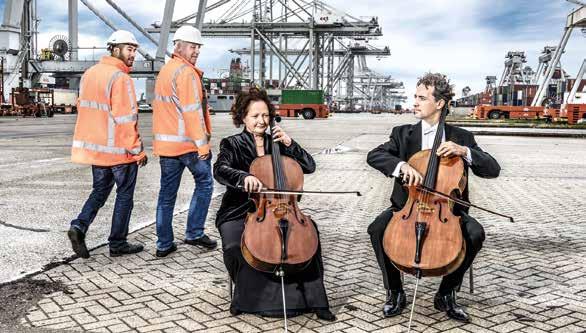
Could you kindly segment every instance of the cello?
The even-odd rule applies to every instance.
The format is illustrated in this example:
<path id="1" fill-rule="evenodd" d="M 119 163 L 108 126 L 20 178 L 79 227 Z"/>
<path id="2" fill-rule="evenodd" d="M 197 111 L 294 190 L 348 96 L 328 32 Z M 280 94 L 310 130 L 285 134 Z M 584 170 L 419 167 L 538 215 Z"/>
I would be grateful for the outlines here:
<path id="1" fill-rule="evenodd" d="M 294 273 L 303 270 L 310 262 L 317 250 L 318 244 L 318 238 L 317 231 L 309 216 L 304 215 L 297 205 L 298 195 L 291 193 L 279 193 L 283 191 L 302 191 L 304 178 L 302 169 L 294 159 L 286 156 L 281 156 L 279 145 L 271 142 L 271 153 L 257 158 L 252 163 L 250 167 L 250 173 L 261 181 L 268 188 L 273 189 L 272 193 L 263 193 L 253 194 L 254 210 L 251 210 L 247 216 L 241 242 L 241 248 L 244 258 L 250 266 L 260 271 L 272 273 Z M 275 119 L 271 119 L 269 128 L 272 133 L 275 123 Z"/>
<path id="2" fill-rule="evenodd" d="M 399 270 L 412 274 L 419 278 L 423 276 L 442 276 L 453 272 L 463 261 L 466 249 L 460 226 L 460 217 L 453 214 L 453 203 L 432 193 L 421 191 L 417 186 L 409 186 L 408 200 L 403 208 L 394 214 L 384 233 L 383 240 L 383 247 L 388 257 Z M 431 189 L 458 197 L 464 191 L 467 181 L 463 159 L 457 156 L 439 157 L 436 153 L 441 143 L 445 127 L 445 119 L 447 112 L 445 106 L 442 111 L 432 149 L 419 151 L 410 158 L 408 162 L 411 166 L 424 176 L 423 187 Z"/>

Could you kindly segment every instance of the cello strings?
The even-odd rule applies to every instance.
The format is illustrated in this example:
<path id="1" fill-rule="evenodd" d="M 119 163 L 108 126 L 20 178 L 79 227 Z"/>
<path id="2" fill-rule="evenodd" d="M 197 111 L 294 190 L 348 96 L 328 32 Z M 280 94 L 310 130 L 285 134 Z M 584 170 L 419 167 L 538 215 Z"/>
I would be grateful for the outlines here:
<path id="1" fill-rule="evenodd" d="M 430 157 L 428 161 L 428 172 L 426 173 L 424 186 L 428 186 L 432 176 L 429 171 L 433 172 L 437 179 L 437 172 L 439 168 L 439 158 L 435 153 L 437 150 L 437 148 L 441 142 L 444 130 L 445 113 L 443 109 L 440 119 L 440 122 L 438 126 L 438 131 L 434 140 L 434 144 L 430 154 Z M 410 333 L 411 329 L 418 288 L 418 284 L 420 279 L 416 277 L 416 281 L 413 298 L 410 314 L 407 333 Z M 424 201 L 422 202 L 427 202 L 432 193 L 424 189 L 425 190 L 418 189 L 419 193 L 418 197 L 420 201 L 423 196 Z M 434 170 L 429 170 L 429 165 L 435 165 Z M 420 217 L 421 211 L 418 209 L 417 219 L 421 218 Z"/>
<path id="2" fill-rule="evenodd" d="M 274 179 L 275 184 L 278 190 L 284 190 L 283 178 L 283 171 L 281 168 L 280 153 L 279 149 L 278 144 L 273 141 L 271 143 L 272 148 L 273 160 L 273 166 L 275 173 L 276 179 Z M 284 272 L 282 266 L 278 272 L 280 276 L 281 283 L 282 299 L 283 310 L 284 328 L 284 332 L 288 333 L 287 313 L 284 280 Z M 278 206 L 280 203 L 281 195 L 276 194 L 275 197 Z M 271 141 L 272 139 L 272 134 L 273 126 L 271 126 Z M 274 123 L 270 124 L 274 126 Z"/>

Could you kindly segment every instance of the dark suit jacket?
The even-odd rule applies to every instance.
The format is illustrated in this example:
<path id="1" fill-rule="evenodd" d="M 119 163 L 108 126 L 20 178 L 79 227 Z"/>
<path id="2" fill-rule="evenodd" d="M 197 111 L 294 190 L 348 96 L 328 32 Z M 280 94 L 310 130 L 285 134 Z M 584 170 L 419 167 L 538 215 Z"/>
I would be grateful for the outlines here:
<path id="1" fill-rule="evenodd" d="M 413 125 L 404 125 L 393 128 L 389 141 L 380 145 L 368 153 L 367 162 L 370 166 L 380 171 L 388 177 L 392 177 L 392 174 L 399 162 L 403 161 L 407 162 L 411 156 L 421 150 L 421 132 L 422 130 L 421 121 Z M 451 141 L 459 145 L 469 147 L 471 151 L 472 163 L 470 166 L 465 162 L 466 174 L 469 167 L 475 175 L 485 178 L 497 178 L 500 172 L 500 167 L 497 161 L 489 154 L 483 151 L 477 144 L 472 133 L 464 129 L 446 124 L 445 129 L 445 135 L 446 141 Z M 403 187 L 399 178 L 396 177 L 391 198 L 391 203 L 394 208 L 401 209 L 405 204 L 408 197 L 408 191 Z M 468 186 L 467 184 L 461 198 L 469 202 L 468 195 Z M 457 207 L 456 212 L 460 209 L 469 210 L 461 207 Z"/>

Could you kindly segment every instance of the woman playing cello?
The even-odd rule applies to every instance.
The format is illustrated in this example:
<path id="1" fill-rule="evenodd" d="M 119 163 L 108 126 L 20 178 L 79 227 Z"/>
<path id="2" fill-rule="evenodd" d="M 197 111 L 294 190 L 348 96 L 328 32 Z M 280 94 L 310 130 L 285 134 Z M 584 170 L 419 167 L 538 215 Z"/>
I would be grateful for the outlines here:
<path id="1" fill-rule="evenodd" d="M 227 187 L 215 221 L 221 236 L 224 255 L 224 262 L 235 287 L 234 294 L 230 308 L 231 314 L 251 313 L 263 316 L 282 317 L 283 313 L 281 282 L 274 274 L 262 272 L 251 267 L 244 259 L 241 248 L 241 241 L 247 215 L 254 204 L 250 199 L 249 193 L 260 191 L 263 187 L 262 181 L 250 174 L 250 166 L 255 159 L 270 153 L 273 144 L 278 144 L 280 153 L 295 160 L 306 175 L 315 171 L 315 163 L 311 155 L 296 142 L 290 138 L 284 130 L 278 126 L 273 127 L 272 135 L 265 133 L 269 126 L 269 121 L 275 117 L 275 110 L 265 91 L 254 88 L 247 92 L 239 93 L 231 112 L 235 127 L 245 126 L 241 133 L 223 139 L 220 144 L 220 151 L 214 167 L 214 176 L 216 180 Z M 323 281 L 323 264 L 319 245 L 317 252 L 304 270 L 294 274 L 289 274 L 285 277 L 284 292 L 286 296 L 287 316 L 294 316 L 309 312 L 315 312 L 319 319 L 334 321 L 335 317 L 330 311 Z"/>

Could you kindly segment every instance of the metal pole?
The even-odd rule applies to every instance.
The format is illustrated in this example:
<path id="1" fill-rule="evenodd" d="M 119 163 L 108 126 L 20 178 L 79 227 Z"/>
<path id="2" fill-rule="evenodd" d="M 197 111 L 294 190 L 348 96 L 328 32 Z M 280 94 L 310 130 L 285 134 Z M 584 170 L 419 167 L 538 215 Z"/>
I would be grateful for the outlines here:
<path id="1" fill-rule="evenodd" d="M 281 86 L 282 78 L 282 64 L 280 60 L 278 63 L 278 67 L 279 77 L 278 75 L 279 86 Z M 283 35 L 281 34 L 279 34 L 279 51 L 282 51 L 283 49 Z M 285 51 L 285 57 L 287 57 L 287 53 Z"/>
<path id="2" fill-rule="evenodd" d="M 259 83 L 262 88 L 265 88 L 266 70 L 266 58 L 265 49 L 266 49 L 264 40 L 263 39 L 259 39 L 259 46 L 258 59 L 259 57 L 258 66 L 259 70 L 258 71 L 258 79 Z M 260 34 L 260 31 L 257 30 L 257 33 Z"/>
<path id="3" fill-rule="evenodd" d="M 333 75 L 335 56 L 334 35 L 331 36 L 330 44 L 330 48 L 329 65 L 328 74 L 330 82 L 332 81 L 331 75 L 332 76 Z M 334 87 L 332 84 L 330 87 L 330 94 L 333 95 L 333 91 Z"/>
<path id="4" fill-rule="evenodd" d="M 201 31 L 202 31 L 205 13 L 206 11 L 207 0 L 199 0 L 199 3 L 198 10 L 196 18 L 195 27 Z"/>
<path id="5" fill-rule="evenodd" d="M 288 60 L 287 56 L 288 50 L 288 35 L 285 35 L 284 40 L 284 54 L 286 55 L 286 59 Z M 288 75 L 288 71 L 285 67 L 284 72 L 284 74 L 282 78 L 281 85 L 280 83 L 281 88 L 286 88 L 286 85 L 282 84 L 286 81 Z"/>
<path id="6" fill-rule="evenodd" d="M 24 49 L 23 60 L 21 64 L 21 73 L 19 83 L 19 87 L 21 88 L 26 86 L 30 88 L 28 85 L 29 71 L 28 71 L 30 56 L 30 4 L 27 0 L 24 4 L 23 16 L 21 24 L 21 29 L 22 33 L 21 37 L 24 45 L 25 45 Z"/>
<path id="7" fill-rule="evenodd" d="M 254 22 L 252 23 L 251 34 L 251 54 L 250 58 L 251 58 L 250 62 L 251 78 L 251 82 L 254 83 L 255 81 L 255 33 Z"/>
<path id="8" fill-rule="evenodd" d="M 538 82 L 541 77 L 541 71 L 542 73 L 544 63 L 542 62 L 540 62 L 538 66 L 537 70 L 532 80 L 532 84 L 534 84 Z"/>
<path id="9" fill-rule="evenodd" d="M 327 36 L 323 35 L 321 41 L 322 49 L 323 53 L 322 51 L 320 58 L 320 66 L 321 70 L 320 72 L 321 76 L 320 81 L 320 89 L 324 89 L 325 91 L 326 73 L 326 69 L 322 68 L 324 67 L 324 61 L 327 61 L 326 55 L 327 49 L 327 42 L 326 37 Z"/>
<path id="10" fill-rule="evenodd" d="M 207 13 L 207 12 L 217 8 L 231 1 L 232 0 L 221 0 L 205 8 L 205 12 Z M 194 13 L 183 18 L 175 21 L 173 22 L 177 25 L 181 25 L 187 21 L 197 17 L 198 13 Z M 202 19 L 202 26 L 203 24 L 203 17 Z"/>
<path id="11" fill-rule="evenodd" d="M 314 37 L 313 22 L 310 22 L 309 35 L 309 68 L 310 78 L 309 82 L 311 89 L 314 89 L 314 78 L 313 74 L 314 62 L 315 42 Z"/>
<path id="12" fill-rule="evenodd" d="M 309 67 L 305 67 L 305 70 L 300 75 L 299 72 L 304 63 L 306 62 L 308 56 L 307 53 L 296 68 L 294 66 L 293 70 L 302 77 L 305 86 L 309 89 L 310 87 L 305 78 L 307 72 Z M 292 82 L 295 77 L 294 72 L 288 69 L 288 74 L 290 72 L 291 76 L 288 81 L 287 79 L 286 85 L 287 87 L 291 85 Z M 294 63 L 293 66 L 295 65 Z"/>
<path id="13" fill-rule="evenodd" d="M 499 81 L 498 87 L 502 86 L 504 83 L 504 79 L 507 73 L 507 71 L 508 67 L 506 63 L 505 62 L 505 67 L 502 73 L 501 77 Z"/>
<path id="14" fill-rule="evenodd" d="M 37 1 L 33 0 L 31 4 L 32 12 L 32 23 L 33 21 L 32 27 L 33 41 L 33 45 L 32 49 L 33 51 L 33 55 L 39 54 L 38 53 L 38 22 L 39 22 L 37 14 Z"/>
<path id="15" fill-rule="evenodd" d="M 294 61 L 291 65 L 293 69 L 291 70 L 289 67 L 286 68 L 284 78 L 284 82 L 286 82 L 285 86 L 289 86 L 294 77 L 292 70 L 296 71 L 298 72 L 305 62 L 307 60 L 308 54 L 306 54 L 306 48 L 307 50 L 309 46 L 309 42 L 308 40 Z M 288 77 L 291 72 L 291 79 L 287 81 L 287 77 Z M 300 61 L 298 66 L 297 63 L 298 61 Z M 302 60 L 301 56 L 303 56 Z"/>
<path id="16" fill-rule="evenodd" d="M 114 25 L 114 23 L 104 16 L 92 5 L 86 0 L 79 0 L 99 18 L 109 27 L 115 31 L 119 29 Z M 140 48 L 136 50 L 147 60 L 151 60 L 154 58 L 147 53 Z"/>
<path id="17" fill-rule="evenodd" d="M 269 40 L 259 31 L 257 31 L 257 32 L 259 36 L 271 49 L 275 54 L 285 65 L 290 67 L 291 70 L 292 66 L 284 57 L 276 48 L 274 44 Z M 300 82 L 306 86 L 307 86 L 307 84 L 303 78 L 296 72 L 298 71 L 292 71 L 293 75 L 297 74 L 297 79 L 301 81 Z"/>
<path id="18" fill-rule="evenodd" d="M 349 110 L 352 111 L 354 110 L 353 87 L 354 89 L 354 57 L 353 55 L 349 58 L 348 69 L 347 88 L 347 96 L 350 100 Z"/>
<path id="19" fill-rule="evenodd" d="M 0 57 L 0 102 L 2 103 L 6 103 L 5 93 L 4 76 L 4 65 L 5 59 L 4 57 Z"/>
<path id="20" fill-rule="evenodd" d="M 173 11 L 174 13 L 175 0 L 166 0 L 164 11 L 163 20 L 161 26 L 161 31 L 160 33 L 158 47 L 156 55 L 156 61 L 161 62 L 159 63 L 164 63 L 164 57 L 167 51 L 169 36 L 172 21 Z"/>
<path id="21" fill-rule="evenodd" d="M 106 0 L 106 2 L 122 16 L 148 39 L 157 46 L 158 46 L 158 41 L 150 34 L 143 28 L 137 23 L 128 15 L 117 5 L 111 0 Z M 166 51 L 167 56 L 171 56 L 172 54 L 170 52 Z"/>
<path id="22" fill-rule="evenodd" d="M 269 57 L 269 75 L 268 79 L 272 84 L 273 74 L 273 52 L 270 52 Z M 272 40 L 272 37 L 271 38 Z"/>
<path id="23" fill-rule="evenodd" d="M 574 102 L 575 96 L 581 84 L 582 79 L 586 70 L 586 59 L 584 59 L 579 71 L 578 76 L 577 74 L 576 80 L 574 84 L 566 102 L 566 104 L 570 104 Z"/>
<path id="24" fill-rule="evenodd" d="M 543 82 L 539 85 L 537 93 L 533 101 L 532 106 L 539 106 L 542 102 L 545 96 L 546 90 L 547 92 L 547 87 L 555 71 L 556 66 L 560 60 L 562 54 L 565 48 L 573 30 L 573 25 L 565 29 L 563 36 L 556 50 L 553 58 L 550 63 L 551 65 L 549 66 Z"/>

